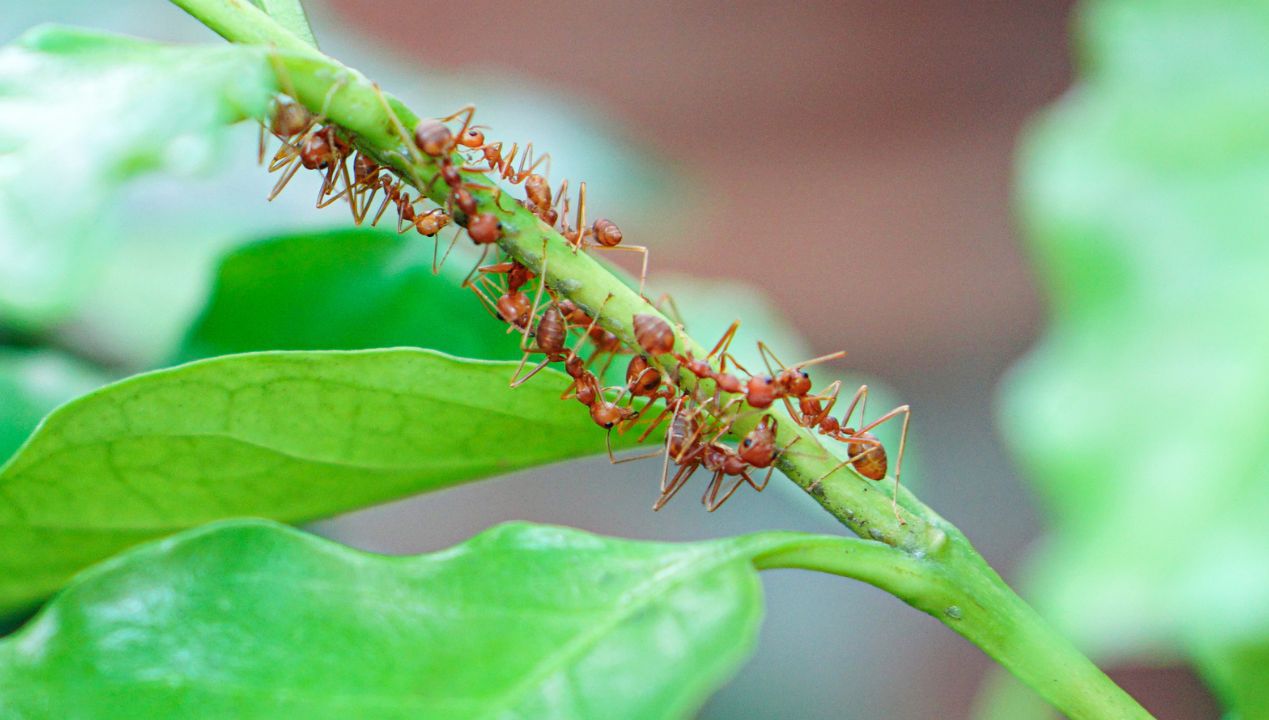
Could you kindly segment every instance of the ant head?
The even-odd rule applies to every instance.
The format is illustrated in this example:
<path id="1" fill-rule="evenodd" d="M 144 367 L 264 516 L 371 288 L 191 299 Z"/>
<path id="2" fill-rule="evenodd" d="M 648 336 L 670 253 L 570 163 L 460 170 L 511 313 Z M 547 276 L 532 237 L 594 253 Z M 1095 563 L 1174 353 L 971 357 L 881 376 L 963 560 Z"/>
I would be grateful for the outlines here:
<path id="1" fill-rule="evenodd" d="M 620 421 L 629 415 L 626 414 L 633 411 L 627 411 L 613 403 L 605 401 L 596 402 L 591 405 L 591 412 L 592 418 L 597 424 L 606 429 L 611 429 Z"/>
<path id="2" fill-rule="evenodd" d="M 468 129 L 459 140 L 463 146 L 474 149 L 479 148 L 484 145 L 485 137 L 482 131 L 474 127 Z"/>
<path id="3" fill-rule="evenodd" d="M 810 392 L 812 385 L 809 375 L 803 370 L 790 368 L 786 370 L 782 371 L 780 380 L 790 394 L 799 397 L 803 396 Z"/>
<path id="4" fill-rule="evenodd" d="M 496 303 L 499 314 L 505 322 L 523 328 L 528 321 L 528 316 L 532 309 L 532 302 L 524 292 L 514 292 L 500 296 Z"/>
<path id="5" fill-rule="evenodd" d="M 318 169 L 324 167 L 329 161 L 332 155 L 332 149 L 329 141 L 324 133 L 318 132 L 307 136 L 301 145 L 299 155 L 301 164 L 307 169 Z"/>

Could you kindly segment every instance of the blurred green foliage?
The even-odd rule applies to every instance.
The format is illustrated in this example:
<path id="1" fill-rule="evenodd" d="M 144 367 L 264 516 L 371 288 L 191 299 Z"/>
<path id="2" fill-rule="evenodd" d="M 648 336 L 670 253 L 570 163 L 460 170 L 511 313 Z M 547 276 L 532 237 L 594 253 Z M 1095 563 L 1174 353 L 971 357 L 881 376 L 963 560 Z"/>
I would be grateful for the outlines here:
<path id="1" fill-rule="evenodd" d="M 471 265 L 466 258 L 446 263 L 438 277 L 430 270 L 436 241 L 382 230 L 351 229 L 290 235 L 247 244 L 230 253 L 220 262 L 208 304 L 191 328 L 176 355 L 176 361 L 259 350 L 336 350 L 409 346 L 424 347 L 466 357 L 486 359 L 519 359 L 520 335 L 504 333 L 505 324 L 489 316 L 471 290 L 460 286 Z"/>
<path id="2" fill-rule="evenodd" d="M 20 349 L 0 347 L 0 466 L 24 442 L 43 417 L 56 406 L 105 383 L 108 379 L 102 372 L 85 363 L 53 350 L 43 349 Z"/>
<path id="3" fill-rule="evenodd" d="M 1018 202 L 1028 240 L 1051 301 L 1051 328 L 1005 386 L 999 421 L 1052 517 L 1053 531 L 1034 562 L 1033 588 L 1050 616 L 1103 658 L 1162 657 L 1198 653 L 1224 699 L 1249 718 L 1269 716 L 1269 566 L 1269 6 L 1263 3 L 1125 0 L 1090 2 L 1080 15 L 1081 77 L 1074 89 L 1031 128 L 1022 147 Z"/>
<path id="4" fill-rule="evenodd" d="M 183 717 L 195 709 L 199 717 L 412 718 L 674 718 L 687 716 L 747 656 L 755 642 L 762 611 L 761 586 L 751 561 L 755 545 L 746 538 L 676 545 L 613 540 L 563 528 L 514 524 L 491 529 L 450 550 L 422 557 L 388 558 L 369 555 L 263 521 L 233 521 L 198 529 L 137 549 L 81 575 L 28 626 L 0 644 L 0 710 L 8 717 L 149 718 Z"/>
<path id="5" fill-rule="evenodd" d="M 36 28 L 0 52 L 0 151 L 5 157 L 0 173 L 0 322 L 32 330 L 46 327 L 66 315 L 96 272 L 101 247 L 113 238 L 109 229 L 118 218 L 113 202 L 124 184 L 148 172 L 163 169 L 189 172 L 203 165 L 215 151 L 217 135 L 212 130 L 243 118 L 261 116 L 273 91 L 273 78 L 260 51 L 239 46 L 171 47 L 128 38 L 55 27 Z"/>

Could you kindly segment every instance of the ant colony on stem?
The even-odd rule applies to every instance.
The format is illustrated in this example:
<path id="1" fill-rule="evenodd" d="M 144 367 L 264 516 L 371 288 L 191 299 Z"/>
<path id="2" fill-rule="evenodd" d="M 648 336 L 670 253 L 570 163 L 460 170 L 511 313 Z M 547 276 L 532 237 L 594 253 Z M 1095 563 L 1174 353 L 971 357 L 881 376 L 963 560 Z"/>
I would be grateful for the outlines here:
<path id="1" fill-rule="evenodd" d="M 783 445 L 776 439 L 780 421 L 770 410 L 779 400 L 793 425 L 844 445 L 844 458 L 810 485 L 813 490 L 831 475 L 848 467 L 866 480 L 881 481 L 890 470 L 886 448 L 872 431 L 888 421 L 902 417 L 894 477 L 893 514 L 903 524 L 897 501 L 911 410 L 904 404 L 866 422 L 868 386 L 857 388 L 840 420 L 831 416 L 842 388 L 839 380 L 814 393 L 807 367 L 843 358 L 843 351 L 786 366 L 764 342 L 757 344 L 766 372 L 751 373 L 728 351 L 740 323 L 733 323 L 708 353 L 698 358 L 682 339 L 683 322 L 672 326 L 650 301 L 648 310 L 630 317 L 635 343 L 629 344 L 599 324 L 610 297 L 596 308 L 583 308 L 548 285 L 548 239 L 543 241 L 537 273 L 500 243 L 506 233 L 503 183 L 523 186 L 525 199 L 514 201 L 563 238 L 566 252 L 618 250 L 641 253 L 639 292 L 642 297 L 647 280 L 648 248 L 623 244 L 623 231 L 612 221 L 603 217 L 587 223 L 586 183 L 578 183 L 575 202 L 566 179 L 552 193 L 549 154 L 536 154 L 532 142 L 523 147 L 487 141 L 486 126 L 474 125 L 475 107 L 469 105 L 443 118 L 421 120 L 410 133 L 381 92 L 377 96 L 408 155 L 375 159 L 353 134 L 326 121 L 326 104 L 316 113 L 284 95 L 275 99 L 260 132 L 259 161 L 265 164 L 267 132 L 282 143 L 266 164 L 270 173 L 281 173 L 268 198 L 278 197 L 301 168 L 321 173 L 316 208 L 346 201 L 354 223 L 377 225 L 390 207 L 397 214 L 397 233 L 415 232 L 434 239 L 432 270 L 438 273 L 464 231 L 482 256 L 463 281 L 491 316 L 521 336 L 523 355 L 509 384 L 518 388 L 552 363 L 560 363 L 572 382 L 560 399 L 574 398 L 586 407 L 594 423 L 605 430 L 609 459 L 615 463 L 662 456 L 660 494 L 652 508 L 659 511 L 702 466 L 711 474 L 701 500 L 710 513 L 724 504 L 743 485 L 763 491 L 778 461 L 804 436 L 795 432 Z M 623 434 L 651 416 L 635 442 L 644 443 L 668 419 L 662 446 L 652 452 L 618 459 L 611 448 L 612 431 Z M 601 380 L 617 355 L 629 355 L 624 384 L 605 387 Z M 723 442 L 740 421 L 752 422 L 735 448 Z M 440 233 L 452 224 L 456 227 L 442 255 Z M 503 256 L 486 265 L 490 251 Z M 530 357 L 543 357 L 526 372 Z M 858 410 L 858 428 L 851 424 Z"/>

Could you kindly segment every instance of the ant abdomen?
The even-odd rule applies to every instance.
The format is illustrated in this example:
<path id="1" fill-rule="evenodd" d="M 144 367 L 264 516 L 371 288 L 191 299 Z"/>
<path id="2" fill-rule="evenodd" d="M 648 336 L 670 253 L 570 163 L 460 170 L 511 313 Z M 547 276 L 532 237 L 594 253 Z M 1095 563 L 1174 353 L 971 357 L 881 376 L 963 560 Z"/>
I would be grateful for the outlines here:
<path id="1" fill-rule="evenodd" d="M 884 479 L 888 470 L 888 464 L 886 452 L 882 444 L 876 436 L 868 432 L 856 433 L 852 428 L 847 428 L 842 431 L 851 437 L 848 448 L 851 457 L 857 458 L 851 463 L 855 470 L 861 475 L 871 480 L 878 481 Z"/>
<path id="2" fill-rule="evenodd" d="M 665 320 L 655 315 L 647 314 L 636 314 L 633 318 L 633 327 L 636 340 L 643 350 L 654 357 L 672 353 L 674 349 L 675 339 L 673 330 Z"/>

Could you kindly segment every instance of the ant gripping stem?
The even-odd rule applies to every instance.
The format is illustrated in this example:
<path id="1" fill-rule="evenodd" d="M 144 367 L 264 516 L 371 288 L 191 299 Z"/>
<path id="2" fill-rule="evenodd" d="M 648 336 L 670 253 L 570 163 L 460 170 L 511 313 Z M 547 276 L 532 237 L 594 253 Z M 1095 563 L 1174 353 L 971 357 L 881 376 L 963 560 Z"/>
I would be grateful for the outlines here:
<path id="1" fill-rule="evenodd" d="M 843 429 L 827 435 L 847 444 L 849 457 L 831 469 L 813 483 L 811 487 L 816 487 L 832 474 L 849 465 L 865 478 L 876 481 L 883 479 L 887 471 L 887 459 L 884 445 L 871 431 L 886 422 L 901 415 L 903 419 L 895 471 L 895 479 L 892 500 L 892 509 L 900 525 L 907 524 L 899 512 L 897 503 L 902 466 L 910 420 L 910 407 L 905 405 L 894 408 L 877 419 L 856 430 L 848 426 L 857 404 L 861 406 L 861 423 L 865 417 L 868 386 L 862 385 L 856 392 L 840 424 Z"/>
<path id="2" fill-rule="evenodd" d="M 579 186 L 578 203 L 575 227 L 567 227 L 567 220 L 561 232 L 573 247 L 574 255 L 585 246 L 599 250 L 615 250 L 637 252 L 642 254 L 639 294 L 643 296 L 645 291 L 648 263 L 648 248 L 644 246 L 621 245 L 623 234 L 617 225 L 611 221 L 603 218 L 597 220 L 590 226 L 586 226 L 586 185 L 583 181 Z M 568 211 L 567 198 L 561 216 L 566 216 Z M 588 238 L 594 238 L 589 244 L 585 243 Z"/>

